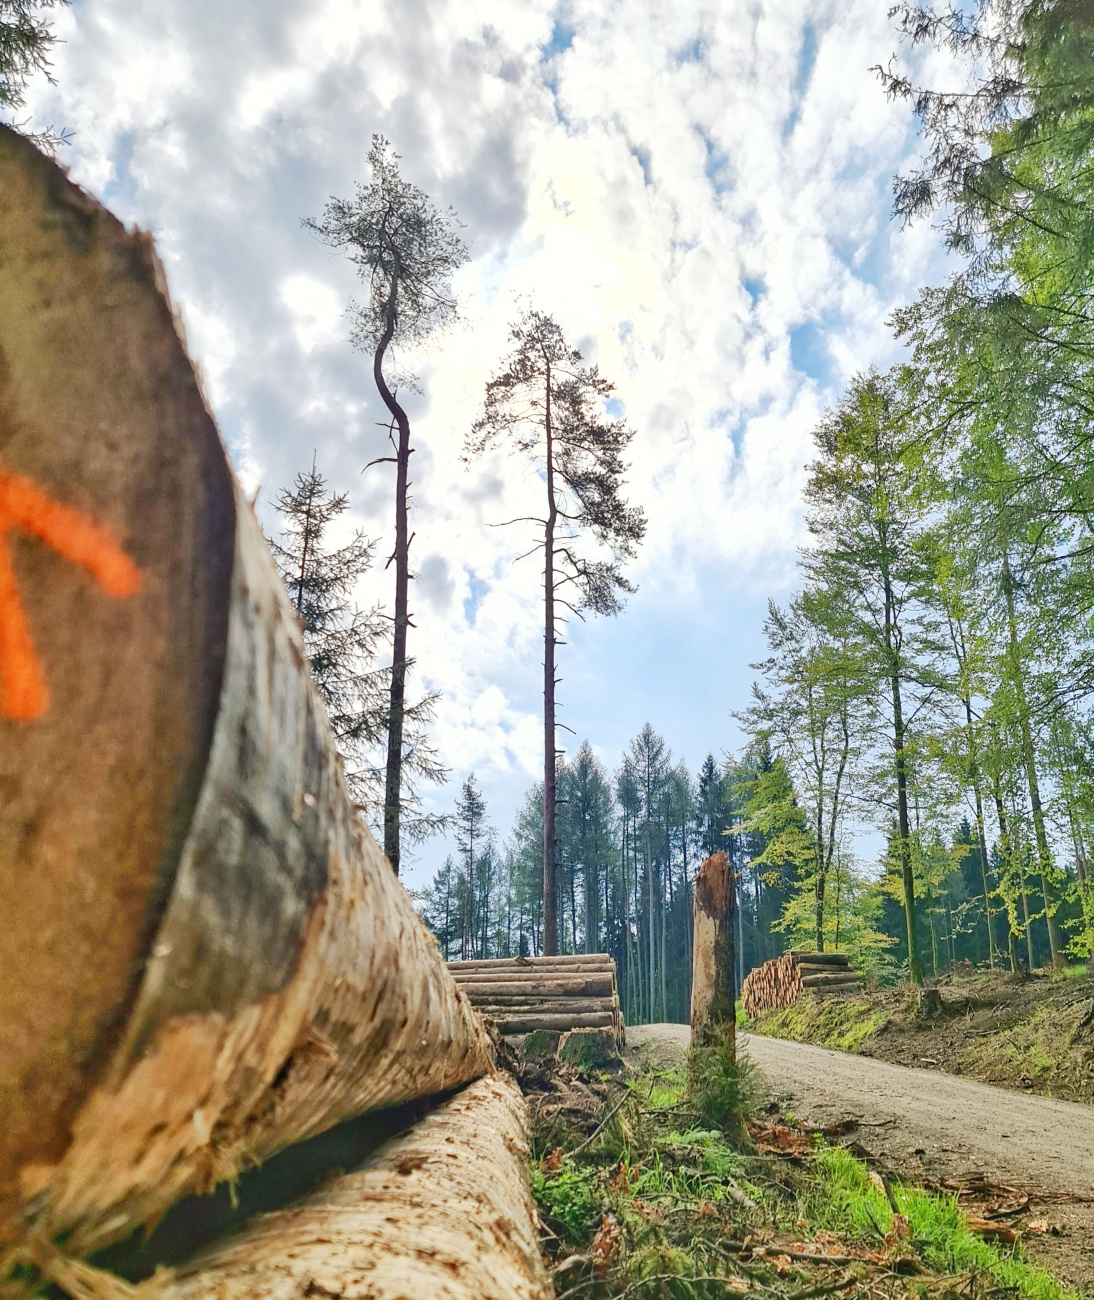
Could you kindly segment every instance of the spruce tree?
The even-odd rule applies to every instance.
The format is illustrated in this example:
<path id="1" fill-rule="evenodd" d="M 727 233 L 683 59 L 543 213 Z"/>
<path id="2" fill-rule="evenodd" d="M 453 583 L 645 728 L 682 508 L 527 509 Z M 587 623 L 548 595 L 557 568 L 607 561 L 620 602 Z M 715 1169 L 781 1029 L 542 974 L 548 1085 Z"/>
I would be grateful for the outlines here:
<path id="1" fill-rule="evenodd" d="M 37 74 L 43 75 L 52 83 L 50 52 L 57 41 L 45 12 L 68 4 L 71 0 L 0 0 L 0 118 L 7 119 L 26 106 L 25 94 L 28 83 Z M 29 138 L 41 148 L 51 151 L 66 138 L 49 128 L 39 133 L 26 132 Z M 23 130 L 21 122 L 15 129 Z"/>
<path id="2" fill-rule="evenodd" d="M 583 619 L 586 612 L 613 616 L 633 587 L 622 574 L 623 563 L 634 556 L 646 529 L 643 511 L 623 499 L 624 453 L 634 435 L 621 420 L 610 420 L 604 412 L 615 388 L 567 342 L 559 325 L 548 315 L 529 309 L 509 331 L 513 347 L 500 372 L 487 383 L 484 410 L 466 439 L 465 462 L 504 442 L 543 474 L 545 514 L 531 518 L 538 534 L 531 551 L 542 554 L 544 605 L 544 754 L 543 839 L 544 953 L 557 953 L 558 929 L 556 809 L 557 797 L 556 662 L 559 628 L 570 614 Z"/>
<path id="3" fill-rule="evenodd" d="M 311 470 L 297 474 L 291 489 L 284 489 L 273 503 L 282 520 L 281 535 L 269 543 L 300 622 L 313 679 L 326 705 L 334 737 L 344 761 L 347 778 L 357 800 L 376 823 L 383 808 L 384 774 L 377 752 L 387 737 L 391 668 L 377 666 L 378 656 L 391 635 L 389 621 L 378 606 L 364 611 L 354 603 L 353 590 L 372 564 L 375 546 L 359 529 L 344 546 L 330 547 L 327 530 L 349 509 L 348 495 L 331 493 L 313 458 Z M 435 697 L 429 696 L 407 709 L 411 772 L 432 781 L 444 775 L 422 732 L 434 708 Z M 418 796 L 409 781 L 404 789 L 404 803 L 414 820 Z M 419 816 L 413 821 L 423 834 L 436 828 L 437 818 Z"/>
<path id="4" fill-rule="evenodd" d="M 487 846 L 489 831 L 486 820 L 486 808 L 481 791 L 475 787 L 473 771 L 463 782 L 456 802 L 455 819 L 457 846 L 463 870 L 463 908 L 461 928 L 460 959 L 466 960 L 474 957 L 477 924 L 482 922 L 482 906 L 476 907 L 476 869 Z"/>

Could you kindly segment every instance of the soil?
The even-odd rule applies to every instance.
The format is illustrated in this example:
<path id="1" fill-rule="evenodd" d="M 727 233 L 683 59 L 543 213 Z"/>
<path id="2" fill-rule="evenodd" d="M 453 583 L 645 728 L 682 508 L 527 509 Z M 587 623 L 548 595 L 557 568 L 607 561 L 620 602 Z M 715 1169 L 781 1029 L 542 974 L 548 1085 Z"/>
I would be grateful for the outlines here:
<path id="1" fill-rule="evenodd" d="M 1045 1097 L 1022 1095 L 966 1079 L 947 1076 L 936 1069 L 915 1069 L 796 1042 L 746 1034 L 740 1042 L 772 1088 L 772 1107 L 818 1128 L 844 1127 L 847 1145 L 863 1159 L 913 1182 L 938 1185 L 980 1174 L 990 1182 L 1029 1196 L 1031 1206 L 1023 1221 L 1025 1254 L 1071 1285 L 1094 1293 L 1094 1108 Z M 667 1068 L 680 1064 L 689 1041 L 689 1028 L 680 1024 L 628 1027 L 627 1042 L 631 1062 Z M 1049 1232 L 1030 1230 L 1030 1222 L 1047 1224 Z"/>
<path id="2" fill-rule="evenodd" d="M 984 1082 L 1070 1101 L 1094 1104 L 1094 977 L 1058 981 L 1040 973 L 1017 982 L 1011 977 L 969 971 L 937 983 L 942 1002 L 942 1016 L 932 1019 L 917 1015 L 914 997 L 906 990 L 879 991 L 863 997 L 872 1010 L 886 1012 L 880 1027 L 858 1049 L 862 1054 L 898 1064 L 971 1077 Z"/>

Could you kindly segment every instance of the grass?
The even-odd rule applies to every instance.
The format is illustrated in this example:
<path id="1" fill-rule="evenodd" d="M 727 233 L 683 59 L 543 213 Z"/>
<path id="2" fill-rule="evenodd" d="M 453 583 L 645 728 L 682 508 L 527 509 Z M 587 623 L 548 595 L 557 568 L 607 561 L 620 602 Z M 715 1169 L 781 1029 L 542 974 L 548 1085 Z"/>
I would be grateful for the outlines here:
<path id="1" fill-rule="evenodd" d="M 1089 965 L 1085 962 L 1067 966 L 1050 972 L 1050 978 L 1055 982 L 1064 982 L 1086 978 L 1090 974 Z"/>
<path id="2" fill-rule="evenodd" d="M 785 1009 L 764 1013 L 751 1022 L 748 1028 L 759 1034 L 802 1042 L 807 1042 L 847 1052 L 858 1052 L 865 1042 L 880 1030 L 890 1016 L 888 1011 L 874 1007 L 864 1000 L 852 998 L 833 998 L 821 1000 L 806 995 Z"/>
<path id="3" fill-rule="evenodd" d="M 1064 1095 L 1089 1101 L 1094 1090 L 1094 1083 L 1090 1071 L 1090 1046 L 1080 1038 L 1082 1023 L 1091 1009 L 1087 1002 L 1078 1002 L 1070 1007 L 1048 1006 L 1039 1008 L 1013 1026 L 971 1040 L 958 1057 L 961 1070 L 984 1081 L 1012 1086 L 1027 1086 L 1049 1095 Z"/>
<path id="4" fill-rule="evenodd" d="M 833 1281 L 832 1269 L 820 1260 L 778 1263 L 775 1243 L 767 1256 L 750 1257 L 733 1244 L 746 1239 L 803 1242 L 822 1232 L 833 1233 L 848 1254 L 874 1254 L 880 1263 L 854 1263 L 842 1271 L 872 1294 L 881 1279 L 886 1300 L 920 1300 L 961 1296 L 968 1300 L 1079 1300 L 1078 1295 L 1022 1258 L 1019 1250 L 992 1245 L 971 1232 L 955 1199 L 904 1186 L 893 1192 L 912 1229 L 908 1250 L 926 1272 L 904 1277 L 890 1271 L 883 1237 L 894 1225 L 890 1202 L 865 1165 L 844 1149 L 817 1144 L 803 1166 L 756 1153 L 739 1135 L 750 1095 L 723 1060 L 718 1070 L 731 1077 L 728 1091 L 739 1111 L 729 1126 L 700 1115 L 693 1070 L 661 1072 L 632 1079 L 626 1103 L 612 1114 L 613 1103 L 604 1103 L 607 1123 L 587 1142 L 588 1120 L 565 1134 L 556 1126 L 534 1135 L 533 1188 L 556 1269 L 555 1286 L 559 1300 L 695 1300 L 749 1290 L 764 1300 L 783 1300 Z"/>
<path id="5" fill-rule="evenodd" d="M 919 1259 L 932 1270 L 951 1275 L 976 1274 L 1026 1300 L 1077 1300 L 1077 1295 L 1047 1273 L 1024 1261 L 1016 1250 L 1004 1250 L 969 1231 L 956 1198 L 938 1196 L 917 1188 L 898 1188 L 894 1194 L 901 1211 L 909 1220 L 912 1243 Z M 872 1182 L 866 1165 L 840 1148 L 819 1148 L 813 1163 L 816 1176 L 799 1200 L 800 1216 L 815 1226 L 845 1236 L 878 1238 L 879 1228 L 889 1231 L 893 1215 L 885 1193 Z"/>

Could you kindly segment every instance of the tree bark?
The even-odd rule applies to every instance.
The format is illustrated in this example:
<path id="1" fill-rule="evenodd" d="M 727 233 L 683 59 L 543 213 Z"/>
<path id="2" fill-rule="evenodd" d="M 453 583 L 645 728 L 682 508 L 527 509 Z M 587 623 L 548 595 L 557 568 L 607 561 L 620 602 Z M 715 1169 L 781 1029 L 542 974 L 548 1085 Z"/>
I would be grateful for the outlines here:
<path id="1" fill-rule="evenodd" d="M 691 1008 L 692 1044 L 700 1046 L 710 1041 L 733 1042 L 735 1033 L 734 874 L 724 851 L 719 851 L 704 861 L 695 881 L 693 911 L 693 954 Z"/>
<path id="2" fill-rule="evenodd" d="M 163 1284 L 159 1300 L 247 1300 L 257 1296 L 276 1296 L 278 1300 L 303 1300 L 307 1297 L 339 1296 L 346 1300 L 399 1300 L 412 1295 L 436 1300 L 549 1300 L 553 1292 L 542 1261 L 528 1173 L 528 1129 L 524 1102 L 516 1085 L 504 1075 L 476 1082 L 418 1122 L 408 1133 L 387 1143 L 362 1166 L 291 1209 L 261 1217 L 248 1231 L 197 1257 Z"/>
<path id="3" fill-rule="evenodd" d="M 396 537 L 393 557 L 396 575 L 395 605 L 385 781 L 384 828 L 384 851 L 397 877 L 400 867 L 401 795 L 404 719 L 409 587 L 408 480 L 410 448 L 410 429 L 408 416 L 388 386 L 383 371 L 383 362 L 396 327 L 396 304 L 399 280 L 396 267 L 388 301 L 385 328 L 374 356 L 373 373 L 376 386 L 398 429 L 396 501 Z"/>
<path id="4" fill-rule="evenodd" d="M 906 739 L 898 665 L 898 652 L 893 642 L 895 631 L 892 614 L 893 606 L 892 592 L 886 577 L 885 586 L 885 626 L 886 646 L 890 659 L 890 681 L 893 716 L 895 776 L 897 788 L 898 820 L 903 896 L 908 950 L 909 976 L 914 984 L 922 986 L 923 978 L 918 946 L 907 786 Z"/>
<path id="5" fill-rule="evenodd" d="M 149 1222 L 179 1197 L 232 1177 L 244 1166 L 364 1110 L 454 1087 L 489 1068 L 490 1048 L 481 1025 L 445 970 L 435 946 L 353 808 L 320 698 L 309 680 L 297 620 L 254 514 L 238 489 L 179 336 L 150 239 L 127 231 L 17 135 L 0 128 L 0 484 L 31 485 L 65 507 L 43 511 L 30 538 L 1 530 L 50 694 L 39 717 L 0 718 L 0 884 L 6 904 L 0 951 L 6 993 L 0 1011 L 0 1242 L 66 1235 L 66 1251 L 86 1252 Z M 92 544 L 137 566 L 140 590 L 113 596 L 84 570 Z M 59 520 L 69 560 L 42 543 Z M 10 678 L 10 644 L 1 643 L 0 674 Z M 12 590 L 0 592 L 0 617 L 12 616 Z M 74 507 L 95 525 L 72 534 Z"/>
<path id="6" fill-rule="evenodd" d="M 1047 837 L 1036 766 L 1036 759 L 1021 663 L 1013 590 L 1013 580 L 1009 564 L 1009 557 L 1004 552 L 1003 563 L 1003 581 L 1008 616 L 1009 648 L 1018 707 L 1024 762 L 1026 772 L 1045 903 L 1051 964 L 1055 967 L 1063 966 L 1062 942 L 1056 917 L 1056 901 L 1050 880 L 1053 869 L 1052 857 Z"/>
<path id="7" fill-rule="evenodd" d="M 545 400 L 546 478 L 548 509 L 545 531 L 544 588 L 544 755 L 543 844 L 544 955 L 551 956 L 558 952 L 556 832 L 556 785 L 557 763 L 555 713 L 556 669 L 555 665 L 554 546 L 557 511 L 554 484 L 554 458 L 551 404 L 551 366 L 546 362 Z"/>

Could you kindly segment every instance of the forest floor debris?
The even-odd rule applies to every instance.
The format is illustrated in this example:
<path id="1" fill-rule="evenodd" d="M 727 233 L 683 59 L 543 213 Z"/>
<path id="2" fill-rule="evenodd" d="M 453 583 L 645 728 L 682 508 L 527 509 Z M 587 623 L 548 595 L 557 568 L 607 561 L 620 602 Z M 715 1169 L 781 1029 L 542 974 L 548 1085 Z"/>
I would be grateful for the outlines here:
<path id="1" fill-rule="evenodd" d="M 747 1027 L 757 1033 L 852 1052 L 916 1068 L 939 1070 L 1003 1087 L 1089 1104 L 1094 1103 L 1094 975 L 1060 978 L 1038 972 L 1026 979 L 968 968 L 935 983 L 942 1000 L 942 1016 L 928 1019 L 916 1013 L 916 998 L 908 988 L 877 990 L 852 998 L 819 1001 L 805 996 L 789 1008 L 760 1016 Z"/>
<path id="2" fill-rule="evenodd" d="M 855 1153 L 855 1125 L 835 1124 L 822 1134 L 767 1101 L 749 1127 L 749 1139 L 738 1145 L 692 1107 L 678 1031 L 628 1056 L 632 1071 L 624 1078 L 585 1079 L 555 1068 L 528 1079 L 534 1116 L 533 1185 L 544 1223 L 544 1243 L 559 1300 L 642 1300 L 654 1297 L 708 1297 L 752 1293 L 760 1300 L 807 1300 L 840 1293 L 849 1300 L 904 1300 L 904 1296 L 973 1300 L 1062 1300 L 1079 1295 L 1022 1256 L 1028 1235 L 1049 1234 L 1031 1226 L 1031 1203 L 1012 1187 L 994 1188 L 982 1180 L 956 1186 L 918 1187 L 899 1171 Z M 602 1097 L 599 1108 L 589 1109 L 589 1095 Z"/>

